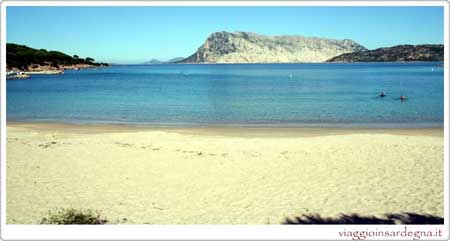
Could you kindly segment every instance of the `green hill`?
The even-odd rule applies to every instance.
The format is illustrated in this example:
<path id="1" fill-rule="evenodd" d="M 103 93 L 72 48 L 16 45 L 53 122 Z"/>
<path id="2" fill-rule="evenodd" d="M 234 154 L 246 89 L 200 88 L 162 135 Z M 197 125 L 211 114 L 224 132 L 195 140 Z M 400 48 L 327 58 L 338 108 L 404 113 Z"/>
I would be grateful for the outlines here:
<path id="1" fill-rule="evenodd" d="M 381 48 L 373 50 L 362 51 L 350 53 L 346 53 L 332 58 L 325 62 L 401 62 L 424 61 L 444 61 L 444 45 L 440 44 L 425 44 L 423 45 L 399 45 L 391 47 Z"/>
<path id="2" fill-rule="evenodd" d="M 27 69 L 28 67 L 32 65 L 51 66 L 57 68 L 62 66 L 75 65 L 79 64 L 84 65 L 90 65 L 95 66 L 108 65 L 103 63 L 96 63 L 94 59 L 88 57 L 86 58 L 80 58 L 76 55 L 70 56 L 64 53 L 57 51 L 48 51 L 44 49 L 36 49 L 28 47 L 24 45 L 20 45 L 11 43 L 7 43 L 6 47 L 7 57 L 6 55 L 7 68 L 17 68 L 23 70 Z"/>

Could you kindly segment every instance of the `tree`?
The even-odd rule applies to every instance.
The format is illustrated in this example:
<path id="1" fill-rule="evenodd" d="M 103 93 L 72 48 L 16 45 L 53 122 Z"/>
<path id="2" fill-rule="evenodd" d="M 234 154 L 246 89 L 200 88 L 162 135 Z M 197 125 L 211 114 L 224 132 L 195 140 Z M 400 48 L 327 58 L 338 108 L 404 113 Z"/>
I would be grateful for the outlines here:
<path id="1" fill-rule="evenodd" d="M 26 69 L 31 65 L 50 65 L 56 67 L 63 65 L 82 64 L 86 64 L 98 66 L 99 64 L 94 62 L 95 60 L 89 57 L 81 58 L 77 55 L 71 56 L 61 52 L 57 51 L 48 51 L 44 49 L 36 49 L 28 47 L 23 45 L 19 45 L 11 43 L 6 43 L 6 50 L 7 68 L 18 68 L 22 70 Z"/>

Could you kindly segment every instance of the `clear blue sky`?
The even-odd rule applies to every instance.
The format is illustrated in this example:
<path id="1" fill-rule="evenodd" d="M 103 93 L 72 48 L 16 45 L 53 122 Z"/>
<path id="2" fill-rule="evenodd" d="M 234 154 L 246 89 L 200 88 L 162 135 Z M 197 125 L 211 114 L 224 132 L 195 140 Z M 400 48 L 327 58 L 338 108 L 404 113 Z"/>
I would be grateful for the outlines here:
<path id="1" fill-rule="evenodd" d="M 58 50 L 71 55 L 77 54 L 81 57 L 91 57 L 99 61 L 118 63 L 140 63 L 154 58 L 164 60 L 176 57 L 187 57 L 201 46 L 210 33 L 218 31 L 247 31 L 270 35 L 301 35 L 354 40 L 370 49 L 403 44 L 443 43 L 443 7 L 437 7 L 13 7 L 7 8 L 7 42 L 22 44 L 39 49 Z"/>

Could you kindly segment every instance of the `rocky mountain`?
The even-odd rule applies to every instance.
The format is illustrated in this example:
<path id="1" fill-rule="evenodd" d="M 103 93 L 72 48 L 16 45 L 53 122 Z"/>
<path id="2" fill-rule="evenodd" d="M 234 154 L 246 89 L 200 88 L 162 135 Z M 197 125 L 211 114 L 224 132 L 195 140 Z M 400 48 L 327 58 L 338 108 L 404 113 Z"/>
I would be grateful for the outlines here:
<path id="1" fill-rule="evenodd" d="M 183 57 L 178 57 L 165 61 L 160 60 L 156 59 L 152 59 L 149 61 L 142 63 L 145 64 L 160 64 L 175 63 L 180 61 L 184 59 Z"/>
<path id="2" fill-rule="evenodd" d="M 397 62 L 420 61 L 443 61 L 444 57 L 444 45 L 401 45 L 390 47 L 384 48 L 380 48 L 373 50 L 363 51 L 351 53 L 346 53 L 332 58 L 326 61 L 329 62 Z"/>
<path id="3" fill-rule="evenodd" d="M 157 59 L 152 59 L 143 63 L 144 64 L 161 64 L 165 62 L 163 61 L 161 61 Z"/>
<path id="4" fill-rule="evenodd" d="M 187 58 L 178 62 L 183 63 L 287 63 L 310 62 L 322 62 L 335 56 L 347 53 L 368 50 L 356 42 L 348 39 L 340 40 L 311 37 L 307 37 L 294 35 L 288 36 L 266 36 L 249 32 L 236 32 L 232 33 L 223 31 L 211 34 L 200 48 L 193 54 Z"/>

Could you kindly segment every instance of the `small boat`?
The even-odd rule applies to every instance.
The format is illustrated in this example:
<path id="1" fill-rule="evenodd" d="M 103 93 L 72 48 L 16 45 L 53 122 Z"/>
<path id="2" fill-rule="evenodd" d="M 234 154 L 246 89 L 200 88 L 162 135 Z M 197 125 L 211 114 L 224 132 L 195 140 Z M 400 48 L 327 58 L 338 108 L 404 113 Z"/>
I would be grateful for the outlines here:
<path id="1" fill-rule="evenodd" d="M 400 97 L 401 102 L 402 101 L 406 101 L 407 99 L 407 97 L 403 95 L 401 96 Z"/>
<path id="2" fill-rule="evenodd" d="M 20 71 L 18 72 L 11 71 L 6 73 L 6 78 L 7 80 L 18 79 L 29 78 L 30 76 L 26 74 L 25 73 Z"/>

